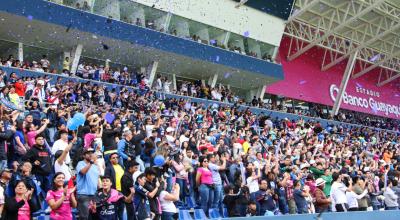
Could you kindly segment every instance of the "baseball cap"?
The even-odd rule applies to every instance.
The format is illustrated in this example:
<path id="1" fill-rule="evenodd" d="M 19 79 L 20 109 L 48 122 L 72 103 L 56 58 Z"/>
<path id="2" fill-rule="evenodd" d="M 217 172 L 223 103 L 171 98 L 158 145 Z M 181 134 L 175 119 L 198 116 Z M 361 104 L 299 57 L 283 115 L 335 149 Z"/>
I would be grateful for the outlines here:
<path id="1" fill-rule="evenodd" d="M 96 151 L 92 148 L 85 148 L 83 152 L 83 154 L 89 153 L 93 153 Z"/>

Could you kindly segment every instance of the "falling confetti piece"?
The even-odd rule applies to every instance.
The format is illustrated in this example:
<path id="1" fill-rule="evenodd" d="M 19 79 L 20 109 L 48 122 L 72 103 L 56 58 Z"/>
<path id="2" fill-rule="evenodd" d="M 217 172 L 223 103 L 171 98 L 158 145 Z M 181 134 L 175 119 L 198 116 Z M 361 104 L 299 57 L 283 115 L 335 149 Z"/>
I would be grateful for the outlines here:
<path id="1" fill-rule="evenodd" d="M 308 82 L 305 80 L 303 80 L 298 83 L 301 85 L 302 85 Z"/>
<path id="2" fill-rule="evenodd" d="M 96 35 L 92 35 L 93 40 L 94 39 L 97 39 L 97 36 Z"/>
<path id="3" fill-rule="evenodd" d="M 228 72 L 224 74 L 224 78 L 226 79 L 226 78 L 230 77 L 231 73 Z"/>
<path id="4" fill-rule="evenodd" d="M 27 19 L 31 21 L 32 19 L 33 21 L 33 16 L 32 15 L 28 15 L 27 18 Z"/>
<path id="5" fill-rule="evenodd" d="M 218 56 L 216 56 L 216 62 L 219 62 L 220 57 Z"/>
<path id="6" fill-rule="evenodd" d="M 360 85 L 362 84 L 356 83 L 357 87 L 363 88 L 362 87 L 364 86 Z"/>
<path id="7" fill-rule="evenodd" d="M 217 42 L 215 40 L 211 39 L 210 42 L 211 44 L 215 44 Z"/>
<path id="8" fill-rule="evenodd" d="M 250 32 L 249 31 L 245 31 L 243 35 L 246 37 L 249 37 L 250 36 Z"/>

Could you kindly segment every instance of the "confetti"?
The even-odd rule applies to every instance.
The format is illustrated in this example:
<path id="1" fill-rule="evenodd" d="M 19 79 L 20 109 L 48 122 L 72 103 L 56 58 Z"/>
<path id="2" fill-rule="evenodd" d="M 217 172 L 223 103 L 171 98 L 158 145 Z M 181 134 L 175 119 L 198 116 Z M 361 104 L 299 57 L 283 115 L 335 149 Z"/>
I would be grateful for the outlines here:
<path id="1" fill-rule="evenodd" d="M 361 87 L 363 87 L 360 83 L 356 83 L 357 87 L 363 88 Z"/>
<path id="2" fill-rule="evenodd" d="M 249 37 L 250 36 L 250 32 L 249 31 L 245 31 L 243 35 L 246 37 Z"/>
<path id="3" fill-rule="evenodd" d="M 33 16 L 32 15 L 28 15 L 27 18 L 28 20 L 32 21 L 33 20 Z"/>
<path id="4" fill-rule="evenodd" d="M 216 56 L 216 62 L 219 62 L 220 57 L 218 56 Z"/>
<path id="5" fill-rule="evenodd" d="M 298 83 L 301 85 L 302 85 L 308 82 L 305 80 L 303 80 Z"/>

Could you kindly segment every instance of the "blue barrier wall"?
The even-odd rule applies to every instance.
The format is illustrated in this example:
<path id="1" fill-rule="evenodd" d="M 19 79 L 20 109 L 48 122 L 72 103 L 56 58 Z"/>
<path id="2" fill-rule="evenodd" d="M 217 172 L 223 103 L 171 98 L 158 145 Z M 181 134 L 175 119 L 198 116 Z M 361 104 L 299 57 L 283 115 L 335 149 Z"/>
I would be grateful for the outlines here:
<path id="1" fill-rule="evenodd" d="M 115 88 L 118 92 L 122 88 L 128 88 L 128 90 L 136 90 L 137 88 L 129 86 L 126 86 L 108 83 L 98 81 L 88 80 L 76 77 L 70 77 L 46 73 L 32 71 L 15 68 L 4 67 L 0 67 L 2 69 L 7 72 L 8 75 L 14 72 L 20 77 L 37 77 L 47 75 L 51 77 L 51 81 L 54 85 L 58 77 L 62 79 L 63 82 L 70 80 L 76 82 L 80 82 L 85 83 L 90 81 L 93 84 L 100 84 L 105 86 L 109 89 Z M 242 105 L 243 106 L 239 106 L 239 109 L 245 109 L 249 108 L 253 113 L 258 114 L 263 114 L 268 115 L 273 118 L 278 118 L 280 119 L 287 118 L 290 120 L 297 120 L 302 117 L 305 121 L 316 121 L 320 122 L 322 126 L 334 125 L 346 127 L 360 127 L 360 125 L 338 122 L 339 121 L 327 120 L 323 119 L 297 115 L 288 113 L 258 108 L 250 107 Z M 165 94 L 165 97 L 169 98 L 184 99 L 190 99 L 192 102 L 205 104 L 207 106 L 216 104 L 223 106 L 233 106 L 233 104 L 226 103 L 198 98 L 183 96 L 172 94 Z M 376 128 L 376 130 L 381 130 L 383 129 Z"/>
<path id="2" fill-rule="evenodd" d="M 228 219 L 243 220 L 400 220 L 400 211 L 372 211 L 370 212 L 357 212 L 335 213 L 323 213 L 320 218 L 316 218 L 317 215 L 297 215 L 275 216 L 252 217 L 234 218 L 230 218 Z"/>
<path id="3" fill-rule="evenodd" d="M 246 56 L 222 49 L 203 44 L 146 28 L 119 21 L 109 19 L 105 17 L 63 6 L 42 0 L 3 0 L 0 6 L 0 11 L 4 11 L 16 15 L 28 17 L 32 19 L 55 24 L 106 37 L 134 43 L 135 44 L 153 48 L 201 60 L 219 64 L 260 74 L 282 80 L 284 78 L 282 66 L 252 57 Z"/>

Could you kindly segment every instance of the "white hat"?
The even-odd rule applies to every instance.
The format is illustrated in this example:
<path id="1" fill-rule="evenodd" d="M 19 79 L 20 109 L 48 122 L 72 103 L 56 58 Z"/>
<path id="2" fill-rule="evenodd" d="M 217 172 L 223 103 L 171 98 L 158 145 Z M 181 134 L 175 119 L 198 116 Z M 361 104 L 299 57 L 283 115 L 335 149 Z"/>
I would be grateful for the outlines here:
<path id="1" fill-rule="evenodd" d="M 316 163 L 316 161 L 314 160 L 310 160 L 309 164 L 312 165 Z"/>
<path id="2" fill-rule="evenodd" d="M 44 85 L 44 81 L 42 80 L 38 80 L 38 82 L 37 83 L 41 85 Z"/>
<path id="3" fill-rule="evenodd" d="M 370 168 L 368 167 L 364 167 L 364 172 L 369 172 L 370 170 Z"/>
<path id="4" fill-rule="evenodd" d="M 174 130 L 174 128 L 170 127 L 169 126 L 166 130 L 166 132 L 173 132 Z"/>
<path id="5" fill-rule="evenodd" d="M 316 186 L 320 186 L 326 183 L 326 181 L 321 178 L 318 178 L 316 181 Z"/>
<path id="6" fill-rule="evenodd" d="M 53 87 L 53 88 L 50 89 L 50 92 L 57 92 L 57 89 Z"/>
<path id="7" fill-rule="evenodd" d="M 303 168 L 308 168 L 309 166 L 309 164 L 304 163 L 300 165 L 300 170 L 305 169 Z"/>

